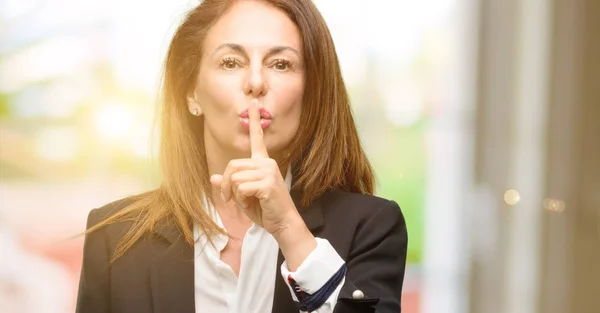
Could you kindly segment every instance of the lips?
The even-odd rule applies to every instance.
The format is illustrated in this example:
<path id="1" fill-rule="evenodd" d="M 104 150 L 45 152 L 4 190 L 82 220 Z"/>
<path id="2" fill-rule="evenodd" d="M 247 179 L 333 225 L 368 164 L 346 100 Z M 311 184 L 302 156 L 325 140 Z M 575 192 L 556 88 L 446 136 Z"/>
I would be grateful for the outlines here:
<path id="1" fill-rule="evenodd" d="M 269 111 L 264 108 L 259 108 L 260 118 L 260 124 L 263 129 L 269 126 L 272 120 L 271 119 L 271 115 Z M 249 113 L 248 108 L 240 113 L 240 122 L 243 128 L 249 129 Z"/>
<path id="2" fill-rule="evenodd" d="M 269 111 L 266 109 L 261 107 L 260 109 L 259 107 L 259 111 L 261 119 L 271 119 L 271 115 Z M 240 113 L 240 117 L 243 118 L 249 118 L 249 111 L 250 110 L 246 109 Z"/>

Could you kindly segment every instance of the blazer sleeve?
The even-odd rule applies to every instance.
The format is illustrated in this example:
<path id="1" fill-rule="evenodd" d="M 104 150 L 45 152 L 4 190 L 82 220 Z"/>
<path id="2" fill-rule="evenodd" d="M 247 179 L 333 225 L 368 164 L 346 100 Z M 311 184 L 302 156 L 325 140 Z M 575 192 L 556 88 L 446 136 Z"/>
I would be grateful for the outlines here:
<path id="1" fill-rule="evenodd" d="M 405 271 L 408 238 L 405 220 L 397 203 L 392 201 L 388 201 L 373 213 L 373 214 L 363 225 L 358 227 L 354 237 L 354 242 L 347 263 L 347 272 L 345 282 L 340 292 L 334 313 L 401 313 L 400 301 Z"/>
<path id="2" fill-rule="evenodd" d="M 106 313 L 110 312 L 110 274 L 109 251 L 108 242 L 105 230 L 102 228 L 91 233 L 86 234 L 84 242 L 83 257 L 76 309 L 76 313 Z M 99 214 L 98 209 L 94 209 L 89 213 L 86 230 L 101 221 Z"/>

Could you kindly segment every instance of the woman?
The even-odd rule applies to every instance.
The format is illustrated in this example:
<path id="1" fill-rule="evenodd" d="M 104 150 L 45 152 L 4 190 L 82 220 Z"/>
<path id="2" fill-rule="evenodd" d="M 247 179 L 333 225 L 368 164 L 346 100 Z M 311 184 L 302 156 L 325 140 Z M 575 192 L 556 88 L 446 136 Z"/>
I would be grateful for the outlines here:
<path id="1" fill-rule="evenodd" d="M 160 188 L 95 209 L 89 214 L 77 308 L 77 312 L 299 312 L 400 312 L 400 298 L 405 266 L 407 242 L 405 222 L 397 203 L 372 196 L 374 180 L 371 167 L 360 145 L 332 40 L 324 21 L 310 0 L 231 1 L 207 0 L 190 12 L 175 34 L 166 59 L 160 154 L 163 178 Z"/>

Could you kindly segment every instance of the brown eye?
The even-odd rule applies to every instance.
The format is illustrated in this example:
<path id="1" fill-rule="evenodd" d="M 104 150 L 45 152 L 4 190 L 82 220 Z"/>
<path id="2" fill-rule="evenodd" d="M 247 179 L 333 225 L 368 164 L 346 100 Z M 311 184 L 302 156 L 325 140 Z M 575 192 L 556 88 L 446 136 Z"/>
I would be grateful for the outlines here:
<path id="1" fill-rule="evenodd" d="M 278 71 L 285 71 L 290 69 L 291 68 L 291 64 L 289 61 L 285 60 L 277 60 L 273 67 Z"/>
<path id="2" fill-rule="evenodd" d="M 235 59 L 227 58 L 229 59 L 225 59 L 221 62 L 221 66 L 225 69 L 228 70 L 232 70 L 237 68 L 238 67 L 238 63 Z"/>

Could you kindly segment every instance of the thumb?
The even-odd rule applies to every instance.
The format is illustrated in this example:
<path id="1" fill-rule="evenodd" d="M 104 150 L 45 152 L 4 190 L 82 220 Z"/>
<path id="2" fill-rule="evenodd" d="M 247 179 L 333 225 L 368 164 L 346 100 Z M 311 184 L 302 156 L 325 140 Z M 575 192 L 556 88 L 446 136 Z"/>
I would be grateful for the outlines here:
<path id="1" fill-rule="evenodd" d="M 219 174 L 214 174 L 210 176 L 210 181 L 213 188 L 213 194 L 217 195 L 221 197 L 222 200 L 224 196 L 223 196 L 221 188 L 221 184 L 223 180 L 223 176 Z"/>
<path id="2" fill-rule="evenodd" d="M 210 176 L 210 181 L 213 186 L 218 186 L 220 188 L 221 183 L 223 179 L 223 176 L 219 174 L 214 174 Z"/>

